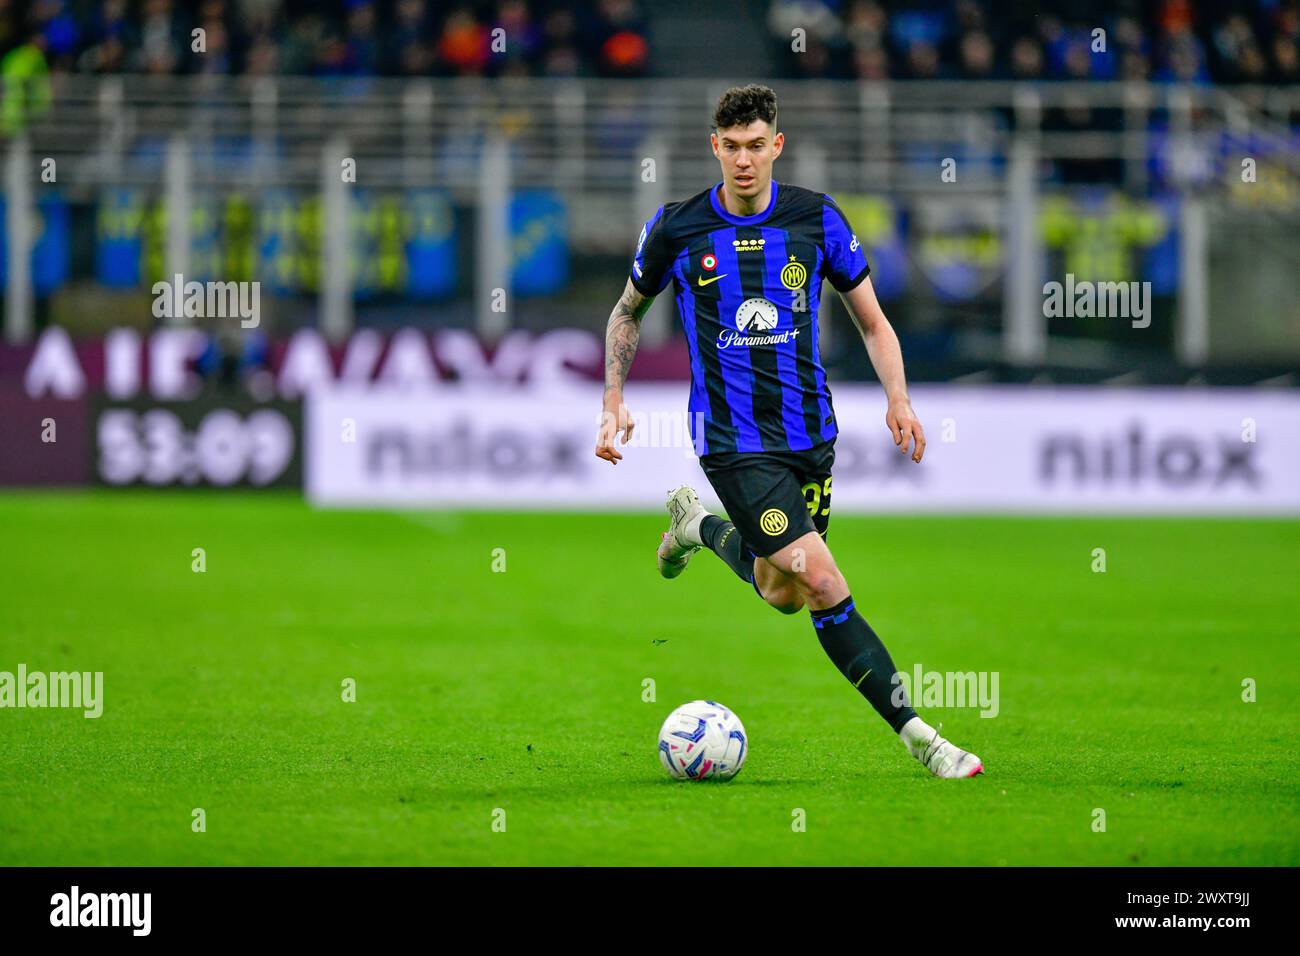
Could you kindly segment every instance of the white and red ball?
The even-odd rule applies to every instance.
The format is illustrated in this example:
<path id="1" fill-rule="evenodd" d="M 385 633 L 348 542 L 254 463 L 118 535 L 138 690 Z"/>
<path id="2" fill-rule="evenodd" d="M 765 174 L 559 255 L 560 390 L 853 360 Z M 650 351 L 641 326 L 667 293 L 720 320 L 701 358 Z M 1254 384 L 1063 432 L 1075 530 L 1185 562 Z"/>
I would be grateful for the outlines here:
<path id="1" fill-rule="evenodd" d="M 671 777 L 683 780 L 729 779 L 741 770 L 748 753 L 748 742 L 742 722 L 733 712 L 715 701 L 697 700 L 678 707 L 668 717 L 660 730 L 658 748 L 661 762 Z"/>

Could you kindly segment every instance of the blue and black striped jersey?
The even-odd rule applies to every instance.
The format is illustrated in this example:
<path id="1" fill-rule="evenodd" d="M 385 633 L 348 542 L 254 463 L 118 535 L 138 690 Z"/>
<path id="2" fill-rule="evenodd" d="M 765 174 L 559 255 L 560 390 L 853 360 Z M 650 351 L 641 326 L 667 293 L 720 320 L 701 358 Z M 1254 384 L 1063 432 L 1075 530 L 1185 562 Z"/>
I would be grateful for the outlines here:
<path id="1" fill-rule="evenodd" d="M 823 277 L 842 293 L 854 288 L 870 273 L 864 253 L 840 208 L 825 194 L 773 181 L 768 209 L 748 217 L 733 216 L 723 207 L 718 184 L 687 200 L 661 206 L 640 233 L 630 280 L 641 294 L 655 297 L 672 282 L 689 349 L 692 378 L 689 405 L 692 438 L 700 454 L 804 450 L 832 440 L 838 431 L 819 351 L 817 318 Z"/>

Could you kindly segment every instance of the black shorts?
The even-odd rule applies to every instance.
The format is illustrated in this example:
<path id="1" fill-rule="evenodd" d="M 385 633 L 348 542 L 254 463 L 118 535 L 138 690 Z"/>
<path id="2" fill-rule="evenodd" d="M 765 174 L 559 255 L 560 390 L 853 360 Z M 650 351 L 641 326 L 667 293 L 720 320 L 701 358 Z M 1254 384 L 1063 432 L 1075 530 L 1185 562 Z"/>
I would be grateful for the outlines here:
<path id="1" fill-rule="evenodd" d="M 831 472 L 834 460 L 834 440 L 804 451 L 708 454 L 699 458 L 702 469 L 723 504 L 729 518 L 740 531 L 745 544 L 756 556 L 767 557 L 811 531 L 825 536 L 830 518 Z"/>

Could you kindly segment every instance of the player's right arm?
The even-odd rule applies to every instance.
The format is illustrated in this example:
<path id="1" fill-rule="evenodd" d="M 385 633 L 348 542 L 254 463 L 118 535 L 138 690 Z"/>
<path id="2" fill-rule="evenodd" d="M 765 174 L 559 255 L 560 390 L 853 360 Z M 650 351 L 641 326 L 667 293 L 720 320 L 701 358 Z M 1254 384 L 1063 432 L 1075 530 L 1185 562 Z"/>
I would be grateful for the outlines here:
<path id="1" fill-rule="evenodd" d="M 605 386 L 602 411 L 595 454 L 615 465 L 623 456 L 615 446 L 615 440 L 621 433 L 623 444 L 632 438 L 634 423 L 623 401 L 623 388 L 632 364 L 639 341 L 641 320 L 653 301 L 653 297 L 641 294 L 629 278 L 621 296 L 610 315 L 606 331 L 605 360 Z"/>
<path id="2" fill-rule="evenodd" d="M 666 213 L 672 206 L 661 206 L 641 230 L 625 289 L 609 318 L 606 333 L 605 389 L 595 454 L 615 465 L 623 456 L 615 447 L 615 440 L 621 434 L 624 445 L 631 439 L 634 424 L 623 402 L 623 390 L 639 341 L 641 321 L 655 298 L 670 282 L 674 249 L 666 227 Z"/>

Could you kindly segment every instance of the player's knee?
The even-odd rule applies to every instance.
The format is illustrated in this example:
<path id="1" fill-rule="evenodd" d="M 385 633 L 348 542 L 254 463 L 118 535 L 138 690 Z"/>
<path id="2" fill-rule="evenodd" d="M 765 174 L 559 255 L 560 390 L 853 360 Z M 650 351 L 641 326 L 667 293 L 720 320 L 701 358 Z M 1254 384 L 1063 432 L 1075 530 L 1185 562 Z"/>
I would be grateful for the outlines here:
<path id="1" fill-rule="evenodd" d="M 839 593 L 844 589 L 843 579 L 834 568 L 817 568 L 800 572 L 797 577 L 799 589 L 803 600 L 819 607 L 826 607 L 837 602 L 843 596 Z"/>

